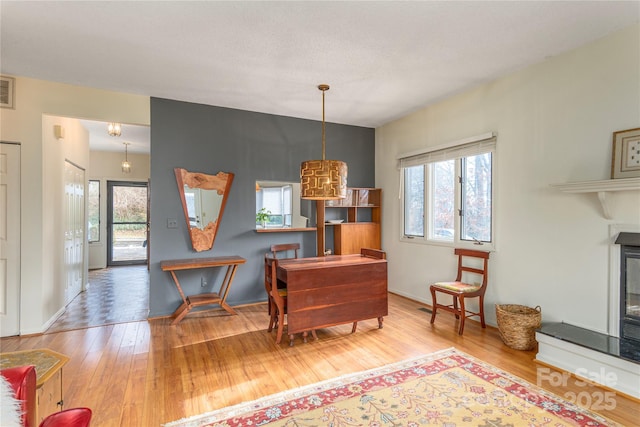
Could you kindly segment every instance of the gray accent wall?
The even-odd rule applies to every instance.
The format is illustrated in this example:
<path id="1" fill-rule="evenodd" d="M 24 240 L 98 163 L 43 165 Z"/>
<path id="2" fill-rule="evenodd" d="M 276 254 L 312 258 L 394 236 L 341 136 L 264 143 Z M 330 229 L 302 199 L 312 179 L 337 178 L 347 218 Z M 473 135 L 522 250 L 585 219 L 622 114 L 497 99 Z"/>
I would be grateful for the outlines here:
<path id="1" fill-rule="evenodd" d="M 321 122 L 156 98 L 151 98 L 150 265 L 150 317 L 168 316 L 180 305 L 181 298 L 169 274 L 159 269 L 162 260 L 237 255 L 248 261 L 239 266 L 227 301 L 231 306 L 266 301 L 263 279 L 263 257 L 273 243 L 300 242 L 305 257 L 316 255 L 316 231 L 272 233 L 256 233 L 255 228 L 255 180 L 298 181 L 301 161 L 322 158 Z M 215 174 L 221 171 L 233 173 L 235 176 L 213 248 L 208 251 L 196 252 L 192 249 L 174 174 L 175 166 L 194 172 Z M 326 158 L 345 161 L 348 166 L 348 185 L 352 187 L 373 187 L 375 183 L 375 129 L 326 123 Z M 225 269 L 205 269 L 178 272 L 178 277 L 186 295 L 217 291 Z M 302 215 L 309 217 L 311 226 L 315 225 L 315 201 L 302 201 Z M 178 228 L 167 228 L 168 219 L 177 219 Z M 328 236 L 328 248 L 332 239 Z"/>

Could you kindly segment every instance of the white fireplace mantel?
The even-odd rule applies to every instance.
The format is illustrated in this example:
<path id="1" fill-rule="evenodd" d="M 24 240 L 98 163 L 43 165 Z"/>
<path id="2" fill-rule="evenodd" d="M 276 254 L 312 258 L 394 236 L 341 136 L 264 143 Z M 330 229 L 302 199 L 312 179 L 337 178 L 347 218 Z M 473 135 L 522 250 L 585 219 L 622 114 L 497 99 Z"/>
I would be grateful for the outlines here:
<path id="1" fill-rule="evenodd" d="M 616 179 L 593 181 L 574 182 L 559 184 L 553 184 L 550 186 L 566 193 L 596 193 L 602 207 L 604 217 L 607 219 L 613 219 L 607 201 L 607 193 L 619 191 L 640 191 L 640 178 L 626 178 L 622 179 Z"/>

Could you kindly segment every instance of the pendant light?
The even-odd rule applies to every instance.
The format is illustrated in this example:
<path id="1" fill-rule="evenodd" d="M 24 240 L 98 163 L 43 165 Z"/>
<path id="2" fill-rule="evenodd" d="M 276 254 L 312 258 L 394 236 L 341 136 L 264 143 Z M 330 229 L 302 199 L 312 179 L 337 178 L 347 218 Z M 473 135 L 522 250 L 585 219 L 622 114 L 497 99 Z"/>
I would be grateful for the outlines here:
<path id="1" fill-rule="evenodd" d="M 311 160 L 302 162 L 300 175 L 301 179 L 301 198 L 312 200 L 330 200 L 345 199 L 347 191 L 347 167 L 346 163 L 338 160 L 325 160 L 325 93 L 330 87 L 326 84 L 322 84 L 317 87 L 322 93 L 322 160 Z"/>
<path id="2" fill-rule="evenodd" d="M 108 123 L 108 133 L 110 136 L 117 137 L 121 136 L 121 124 L 119 123 Z"/>
<path id="3" fill-rule="evenodd" d="M 131 165 L 128 161 L 128 148 L 129 142 L 122 142 L 125 146 L 125 158 L 122 162 L 121 165 L 121 169 L 123 173 L 130 173 L 131 171 Z"/>

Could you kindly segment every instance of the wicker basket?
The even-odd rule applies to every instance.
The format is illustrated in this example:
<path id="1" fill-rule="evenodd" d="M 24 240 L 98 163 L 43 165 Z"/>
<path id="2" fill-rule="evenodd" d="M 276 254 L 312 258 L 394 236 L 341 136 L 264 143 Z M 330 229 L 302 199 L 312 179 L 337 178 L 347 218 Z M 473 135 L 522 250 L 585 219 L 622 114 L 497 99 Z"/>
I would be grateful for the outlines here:
<path id="1" fill-rule="evenodd" d="M 520 305 L 506 304 L 502 305 L 496 304 L 496 314 L 499 332 L 504 343 L 511 348 L 519 350 L 531 350 L 536 346 L 535 331 L 541 324 L 541 310 L 540 306 L 533 308 Z"/>

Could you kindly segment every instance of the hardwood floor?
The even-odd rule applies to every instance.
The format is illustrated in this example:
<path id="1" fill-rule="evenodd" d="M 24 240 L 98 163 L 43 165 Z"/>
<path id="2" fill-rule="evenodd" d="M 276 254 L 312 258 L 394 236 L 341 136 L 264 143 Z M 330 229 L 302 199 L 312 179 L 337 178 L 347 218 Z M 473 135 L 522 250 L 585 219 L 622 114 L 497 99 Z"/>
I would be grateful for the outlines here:
<path id="1" fill-rule="evenodd" d="M 359 322 L 357 333 L 351 334 L 351 324 L 317 331 L 319 340 L 305 343 L 298 337 L 293 348 L 284 339 L 281 345 L 274 344 L 275 332 L 266 332 L 268 321 L 265 304 L 237 307 L 238 315 L 232 316 L 221 310 L 191 314 L 176 326 L 170 326 L 170 318 L 126 323 L 33 336 L 4 338 L 0 340 L 2 352 L 48 347 L 71 357 L 63 372 L 63 388 L 65 407 L 87 406 L 93 410 L 92 426 L 153 426 L 304 385 L 447 348 L 454 347 L 535 384 L 537 380 L 537 368 L 546 368 L 534 363 L 535 351 L 515 351 L 503 344 L 496 329 L 489 327 L 484 330 L 476 322 L 468 321 L 462 337 L 458 336 L 454 316 L 447 313 L 439 314 L 435 324 L 429 325 L 430 314 L 423 311 L 424 305 L 395 295 L 390 295 L 389 315 L 384 319 L 384 329 L 377 329 L 376 319 Z M 613 410 L 598 412 L 624 425 L 637 425 L 640 404 L 617 394 Z M 606 391 L 593 386 L 581 386 L 569 378 L 568 384 L 555 386 L 544 380 L 539 385 L 561 396 L 568 392 L 602 393 Z"/>
<path id="2" fill-rule="evenodd" d="M 78 295 L 68 304 L 64 313 L 49 327 L 45 333 L 50 333 L 97 326 L 143 320 L 147 319 L 149 311 L 149 275 L 146 265 L 133 265 L 131 266 L 120 266 L 94 270 L 90 270 L 88 275 L 89 283 L 88 289 Z"/>

